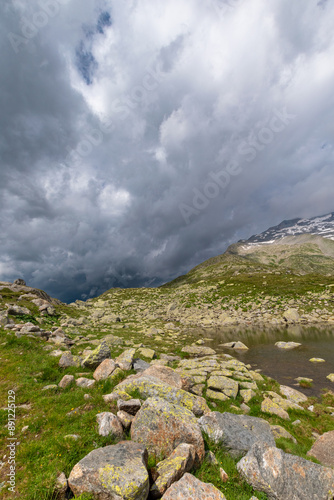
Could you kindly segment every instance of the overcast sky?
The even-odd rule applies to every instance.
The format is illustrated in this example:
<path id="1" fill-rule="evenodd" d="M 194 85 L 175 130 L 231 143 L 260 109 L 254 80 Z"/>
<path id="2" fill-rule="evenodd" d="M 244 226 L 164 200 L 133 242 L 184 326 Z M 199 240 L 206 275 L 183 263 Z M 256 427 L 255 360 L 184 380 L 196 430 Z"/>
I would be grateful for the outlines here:
<path id="1" fill-rule="evenodd" d="M 0 280 L 12 280 L 19 277 L 65 301 L 93 296 L 113 286 L 151 286 L 173 279 L 209 257 L 222 253 L 228 245 L 290 218 L 314 216 L 334 211 L 333 191 L 334 181 L 334 2 L 323 0 L 76 0 L 0 0 L 1 85 L 0 142 L 1 159 L 0 212 Z"/>

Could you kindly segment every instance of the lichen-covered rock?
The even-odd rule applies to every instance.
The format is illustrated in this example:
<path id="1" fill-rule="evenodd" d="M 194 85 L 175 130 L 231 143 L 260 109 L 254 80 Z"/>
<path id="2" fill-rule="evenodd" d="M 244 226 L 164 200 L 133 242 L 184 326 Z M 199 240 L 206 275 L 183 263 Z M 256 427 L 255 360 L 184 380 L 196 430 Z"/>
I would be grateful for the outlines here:
<path id="1" fill-rule="evenodd" d="M 156 468 L 156 472 L 158 475 L 151 488 L 150 493 L 150 497 L 155 498 L 160 498 L 171 485 L 182 477 L 184 473 L 189 472 L 193 467 L 195 459 L 195 449 L 193 445 L 184 443 L 181 443 L 173 452 L 168 458 L 163 461 L 159 462 Z"/>
<path id="2" fill-rule="evenodd" d="M 207 383 L 209 389 L 213 389 L 221 392 L 227 396 L 227 397 L 231 397 L 236 398 L 239 388 L 239 383 L 234 380 L 224 376 L 219 376 L 211 375 Z"/>
<path id="3" fill-rule="evenodd" d="M 138 349 L 138 353 L 139 355 L 152 360 L 152 359 L 156 358 L 156 352 L 152 349 L 143 347 Z"/>
<path id="4" fill-rule="evenodd" d="M 173 484 L 165 493 L 162 498 L 162 500 L 189 500 L 187 499 L 196 500 L 226 500 L 226 498 L 222 492 L 221 492 L 210 483 L 206 483 L 202 482 L 189 473 L 185 473 L 183 477 L 178 481 Z"/>
<path id="5" fill-rule="evenodd" d="M 70 351 L 65 351 L 62 355 L 59 361 L 59 367 L 63 368 L 72 367 L 70 366 L 80 367 L 82 359 L 78 356 L 72 355 Z"/>
<path id="6" fill-rule="evenodd" d="M 123 427 L 126 429 L 130 428 L 131 425 L 134 418 L 134 416 L 122 410 L 121 410 L 117 412 L 117 416 Z"/>
<path id="7" fill-rule="evenodd" d="M 59 387 L 64 389 L 65 388 L 72 384 L 74 381 L 74 376 L 72 375 L 65 375 L 58 384 Z"/>
<path id="8" fill-rule="evenodd" d="M 334 494 L 334 472 L 333 470 L 311 462 L 302 458 L 284 452 L 280 449 L 268 446 L 267 443 L 259 442 L 254 444 L 246 456 L 239 461 L 237 465 L 237 469 L 248 483 L 256 490 L 266 493 L 269 499 L 282 500 L 329 500 L 333 498 Z"/>
<path id="9" fill-rule="evenodd" d="M 108 358 L 103 361 L 99 365 L 95 370 L 93 374 L 93 378 L 98 381 L 102 380 L 106 380 L 114 371 L 116 368 L 116 363 L 111 359 L 108 359 Z"/>
<path id="10" fill-rule="evenodd" d="M 244 390 L 240 390 L 240 394 L 246 404 L 254 397 L 255 397 L 256 393 L 251 389 L 242 389 Z"/>
<path id="11" fill-rule="evenodd" d="M 136 349 L 132 348 L 131 349 L 125 350 L 121 355 L 116 358 L 116 362 L 121 369 L 125 371 L 131 370 L 133 366 L 134 358 L 136 351 Z"/>
<path id="12" fill-rule="evenodd" d="M 288 420 L 290 419 L 289 414 L 275 402 L 268 398 L 265 398 L 262 403 L 261 406 L 261 410 L 262 412 L 276 415 L 283 419 Z"/>
<path id="13" fill-rule="evenodd" d="M 179 389 L 184 389 L 185 382 L 183 378 L 173 369 L 167 366 L 157 365 L 153 365 L 147 369 L 137 376 L 138 378 L 143 377 L 149 376 L 158 379 L 163 382 Z"/>
<path id="14" fill-rule="evenodd" d="M 79 387 L 84 388 L 88 388 L 92 387 L 95 383 L 97 381 L 83 377 L 81 377 L 76 380 L 76 385 Z"/>
<path id="15" fill-rule="evenodd" d="M 302 345 L 301 343 L 298 343 L 290 341 L 290 342 L 279 341 L 275 343 L 275 346 L 281 349 L 288 350 L 294 349 Z"/>
<path id="16" fill-rule="evenodd" d="M 69 485 L 74 495 L 79 496 L 84 493 L 92 494 L 98 500 L 146 500 L 149 492 L 149 476 L 147 470 L 147 461 L 148 457 L 146 449 L 144 445 L 128 441 L 124 441 L 112 446 L 108 446 L 94 450 L 76 464 L 72 470 L 68 480 Z"/>
<path id="17" fill-rule="evenodd" d="M 141 401 L 138 399 L 130 399 L 125 401 L 121 399 L 120 398 L 117 402 L 117 406 L 118 410 L 121 410 L 126 412 L 131 415 L 135 416 L 141 407 Z"/>
<path id="18" fill-rule="evenodd" d="M 103 412 L 96 415 L 98 426 L 98 431 L 99 435 L 104 436 L 110 436 L 119 439 L 123 439 L 123 427 L 121 423 L 117 417 L 113 413 L 107 412 Z"/>
<path id="19" fill-rule="evenodd" d="M 217 353 L 212 348 L 203 346 L 195 346 L 191 345 L 193 346 L 186 346 L 182 348 L 182 352 L 198 356 L 209 356 L 214 355 Z"/>
<path id="20" fill-rule="evenodd" d="M 228 413 L 212 412 L 198 419 L 198 423 L 203 431 L 208 437 L 212 441 L 216 444 L 220 444 L 231 452 L 235 456 L 243 454 L 250 450 L 251 446 L 258 441 L 264 441 L 270 445 L 275 447 L 275 441 L 268 422 L 260 418 L 252 417 L 245 415 L 239 415 Z"/>
<path id="21" fill-rule="evenodd" d="M 288 386 L 282 385 L 280 387 L 280 392 L 289 400 L 296 404 L 307 401 L 307 396 L 301 392 L 295 389 Z"/>
<path id="22" fill-rule="evenodd" d="M 289 439 L 293 441 L 295 443 L 297 443 L 296 439 L 283 427 L 279 425 L 270 425 L 272 432 L 274 436 L 275 440 L 281 438 Z"/>
<path id="23" fill-rule="evenodd" d="M 168 457 L 179 444 L 186 443 L 194 445 L 196 454 L 195 460 L 198 465 L 204 459 L 204 443 L 201 430 L 194 415 L 190 410 L 157 397 L 153 397 L 146 400 L 134 419 L 131 428 L 131 438 L 135 441 L 144 443 L 149 451 L 159 457 Z"/>
<path id="24" fill-rule="evenodd" d="M 192 411 L 196 416 L 200 416 L 210 411 L 204 399 L 189 393 L 181 389 L 178 389 L 155 378 L 150 376 L 135 378 L 129 378 L 123 381 L 114 388 L 114 393 L 126 393 L 130 394 L 136 391 L 140 394 L 140 398 L 145 399 L 151 397 L 158 397 L 164 399 L 168 402 L 182 406 Z"/>
<path id="25" fill-rule="evenodd" d="M 332 382 L 334 382 L 334 373 L 332 373 L 328 375 L 325 377 Z"/>
<path id="26" fill-rule="evenodd" d="M 95 369 L 106 359 L 107 359 L 111 358 L 111 354 L 110 349 L 108 345 L 104 340 L 99 346 L 84 358 L 82 362 L 82 366 L 85 367 Z"/>
<path id="27" fill-rule="evenodd" d="M 311 449 L 309 450 L 308 455 L 315 457 L 318 460 L 324 465 L 334 468 L 334 431 L 329 431 L 320 436 L 313 445 Z"/>
<path id="28" fill-rule="evenodd" d="M 212 389 L 207 389 L 206 393 L 206 397 L 210 399 L 221 401 L 225 401 L 229 399 L 230 398 L 223 393 L 218 391 L 210 390 Z"/>
<path id="29" fill-rule="evenodd" d="M 296 322 L 301 318 L 297 309 L 289 308 L 291 309 L 288 309 L 284 312 L 283 317 L 287 322 Z"/>

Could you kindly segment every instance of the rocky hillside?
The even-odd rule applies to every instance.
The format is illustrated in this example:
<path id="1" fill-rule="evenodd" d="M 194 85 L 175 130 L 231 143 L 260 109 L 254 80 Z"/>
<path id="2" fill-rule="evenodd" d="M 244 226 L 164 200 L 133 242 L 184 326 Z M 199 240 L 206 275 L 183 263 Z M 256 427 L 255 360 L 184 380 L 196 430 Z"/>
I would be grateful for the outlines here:
<path id="1" fill-rule="evenodd" d="M 281 385 L 229 354 L 216 352 L 180 321 L 170 321 L 172 313 L 182 317 L 181 297 L 174 288 L 127 290 L 111 290 L 99 298 L 70 305 L 61 304 L 44 293 L 21 284 L 0 283 L 0 370 L 2 407 L 0 411 L 0 498 L 63 500 L 74 497 L 81 500 L 150 499 L 178 500 L 190 497 L 196 500 L 254 500 L 333 499 L 334 485 L 333 442 L 334 395 L 330 390 L 319 399 L 309 398 L 294 388 Z M 184 287 L 189 301 L 197 293 L 196 297 L 207 305 L 205 293 L 217 293 L 217 288 L 203 289 L 201 282 L 193 289 Z M 240 342 L 233 342 L 233 348 L 246 349 Z"/>

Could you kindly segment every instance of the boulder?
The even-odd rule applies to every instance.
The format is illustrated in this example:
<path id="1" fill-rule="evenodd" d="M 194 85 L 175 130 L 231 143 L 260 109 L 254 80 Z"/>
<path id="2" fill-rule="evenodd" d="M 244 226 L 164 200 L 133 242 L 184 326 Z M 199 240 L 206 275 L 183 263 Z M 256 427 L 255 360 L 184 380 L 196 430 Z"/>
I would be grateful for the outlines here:
<path id="1" fill-rule="evenodd" d="M 296 322 L 301 318 L 297 309 L 290 308 L 285 311 L 283 315 L 284 320 L 288 322 Z"/>
<path id="2" fill-rule="evenodd" d="M 65 375 L 58 384 L 59 387 L 63 389 L 64 389 L 70 385 L 74 382 L 74 376 L 72 375 Z"/>
<path id="3" fill-rule="evenodd" d="M 114 438 L 123 439 L 123 427 L 121 423 L 117 417 L 112 413 L 108 412 L 104 412 L 96 415 L 98 426 L 98 431 L 99 435 L 104 436 L 110 436 Z"/>
<path id="4" fill-rule="evenodd" d="M 280 341 L 275 343 L 275 346 L 281 349 L 288 350 L 290 350 L 298 347 L 302 345 L 301 343 L 291 342 L 293 341 L 289 342 Z"/>
<path id="5" fill-rule="evenodd" d="M 186 346 L 182 348 L 182 352 L 197 356 L 207 356 L 214 355 L 217 353 L 212 348 L 203 346 Z"/>
<path id="6" fill-rule="evenodd" d="M 220 344 L 220 346 L 228 348 L 231 348 L 239 350 L 248 350 L 248 348 L 246 345 L 239 341 L 233 341 L 235 342 L 231 342 Z"/>
<path id="7" fill-rule="evenodd" d="M 239 388 L 239 383 L 234 380 L 225 376 L 221 376 L 211 375 L 207 383 L 208 388 L 211 389 L 222 392 L 224 394 L 228 397 L 236 398 Z"/>
<path id="8" fill-rule="evenodd" d="M 181 443 L 172 453 L 167 459 L 158 463 L 156 467 L 156 473 L 158 476 L 151 487 L 150 494 L 150 498 L 160 498 L 171 485 L 172 484 L 180 479 L 184 474 L 192 469 L 195 459 L 195 449 L 193 445 L 184 443 Z"/>
<path id="9" fill-rule="evenodd" d="M 141 372 L 149 368 L 151 365 L 145 361 L 139 358 L 135 358 L 133 362 L 133 369 L 138 372 Z"/>
<path id="10" fill-rule="evenodd" d="M 118 410 L 124 411 L 129 414 L 133 416 L 135 416 L 141 407 L 141 401 L 138 399 L 130 399 L 125 401 L 121 399 L 120 398 L 117 402 L 117 406 Z"/>
<path id="11" fill-rule="evenodd" d="M 133 378 L 128 378 L 117 385 L 114 389 L 114 393 L 126 393 L 130 394 L 135 391 L 139 393 L 141 398 L 144 399 L 151 397 L 157 397 L 162 398 L 171 403 L 182 406 L 192 411 L 196 416 L 200 416 L 210 411 L 204 399 L 177 388 L 171 386 L 154 377 L 146 376 L 147 377 Z"/>
<path id="12" fill-rule="evenodd" d="M 136 351 L 137 350 L 133 348 L 131 349 L 125 350 L 121 355 L 116 358 L 116 362 L 121 369 L 125 371 L 131 370 L 133 366 L 134 358 Z"/>
<path id="13" fill-rule="evenodd" d="M 230 451 L 232 455 L 237 456 L 247 453 L 255 442 L 263 441 L 275 447 L 275 441 L 269 423 L 262 419 L 245 415 L 237 415 L 226 412 L 222 413 L 215 411 L 202 417 L 197 421 L 203 431 L 213 443 L 219 444 Z"/>
<path id="14" fill-rule="evenodd" d="M 307 401 L 308 397 L 301 392 L 288 386 L 282 385 L 280 387 L 280 392 L 289 400 L 296 404 Z"/>
<path id="15" fill-rule="evenodd" d="M 196 500 L 226 500 L 226 498 L 222 492 L 221 492 L 210 483 L 206 483 L 202 482 L 189 473 L 185 473 L 183 477 L 178 481 L 173 484 L 165 493 L 162 498 L 164 500 L 189 500 L 187 499 Z"/>
<path id="16" fill-rule="evenodd" d="M 256 396 L 256 393 L 251 389 L 243 389 L 245 390 L 240 390 L 240 394 L 246 404 L 254 397 Z"/>
<path id="17" fill-rule="evenodd" d="M 153 397 L 146 400 L 134 419 L 131 428 L 131 438 L 135 441 L 144 443 L 147 447 L 149 453 L 154 454 L 158 457 L 168 457 L 179 444 L 186 443 L 194 445 L 195 449 L 195 461 L 197 464 L 201 463 L 204 457 L 204 443 L 201 430 L 193 413 L 184 407 L 169 402 L 157 397 Z"/>
<path id="18" fill-rule="evenodd" d="M 139 374 L 138 378 L 144 376 L 150 376 L 160 380 L 176 388 L 180 389 L 184 389 L 185 382 L 183 378 L 176 371 L 169 367 L 160 365 L 153 365 L 140 374 Z"/>
<path id="19" fill-rule="evenodd" d="M 91 494 L 95 498 L 99 500 L 120 500 L 124 499 L 139 500 L 146 500 L 149 492 L 149 476 L 147 470 L 147 462 L 148 458 L 147 451 L 144 445 L 128 441 L 124 441 L 115 445 L 99 448 L 91 452 L 73 467 L 69 477 L 68 483 L 75 496 L 79 496 L 84 493 Z"/>
<path id="20" fill-rule="evenodd" d="M 126 429 L 130 428 L 131 425 L 134 418 L 134 416 L 122 410 L 121 410 L 117 412 L 117 416 L 122 425 L 123 425 L 124 429 Z"/>
<path id="21" fill-rule="evenodd" d="M 116 364 L 112 359 L 108 359 L 108 358 L 103 361 L 99 365 L 95 370 L 93 374 L 93 378 L 98 381 L 107 379 L 114 371 L 116 368 Z"/>
<path id="22" fill-rule="evenodd" d="M 13 284 L 21 286 L 26 286 L 26 283 L 24 279 L 18 278 L 20 279 L 15 279 L 13 283 Z"/>
<path id="23" fill-rule="evenodd" d="M 76 380 L 76 385 L 79 387 L 84 388 L 88 388 L 92 387 L 95 383 L 97 381 L 83 377 L 81 377 Z"/>
<path id="24" fill-rule="evenodd" d="M 7 314 L 10 315 L 31 315 L 31 314 L 30 310 L 25 307 L 21 307 L 17 305 L 9 305 L 7 304 L 8 309 L 7 310 Z"/>
<path id="25" fill-rule="evenodd" d="M 332 373 L 328 375 L 325 377 L 332 382 L 334 382 L 334 373 Z"/>
<path id="26" fill-rule="evenodd" d="M 107 359 L 111 358 L 111 354 L 110 349 L 108 345 L 104 340 L 99 346 L 84 358 L 82 362 L 82 366 L 85 367 L 95 369 L 106 359 Z"/>
<path id="27" fill-rule="evenodd" d="M 274 436 L 275 440 L 281 438 L 289 439 L 293 441 L 295 443 L 297 443 L 296 439 L 283 427 L 279 425 L 270 425 L 272 432 Z"/>
<path id="28" fill-rule="evenodd" d="M 314 457 L 318 460 L 324 465 L 334 468 L 334 431 L 329 431 L 320 436 L 313 445 L 307 454 Z"/>
<path id="29" fill-rule="evenodd" d="M 271 414 L 276 415 L 283 419 L 288 420 L 290 419 L 289 414 L 282 408 L 276 403 L 269 398 L 265 398 L 262 402 L 261 406 L 261 410 L 262 412 Z"/>
<path id="30" fill-rule="evenodd" d="M 245 457 L 240 460 L 237 465 L 238 471 L 244 478 L 254 489 L 266 493 L 269 499 L 282 500 L 327 500 L 332 499 L 334 492 L 334 471 L 299 457 L 283 452 L 282 450 L 262 442 L 257 442 L 252 447 Z"/>
<path id="31" fill-rule="evenodd" d="M 141 347 L 143 348 L 138 349 L 138 353 L 139 355 L 152 360 L 152 359 L 156 358 L 156 353 L 153 349 L 147 348 Z"/>
<path id="32" fill-rule="evenodd" d="M 62 355 L 59 361 L 59 367 L 63 368 L 67 368 L 73 366 L 79 367 L 81 364 L 82 359 L 78 356 L 76 356 L 72 355 L 70 351 L 65 351 Z M 57 353 L 59 352 L 58 350 Z"/>

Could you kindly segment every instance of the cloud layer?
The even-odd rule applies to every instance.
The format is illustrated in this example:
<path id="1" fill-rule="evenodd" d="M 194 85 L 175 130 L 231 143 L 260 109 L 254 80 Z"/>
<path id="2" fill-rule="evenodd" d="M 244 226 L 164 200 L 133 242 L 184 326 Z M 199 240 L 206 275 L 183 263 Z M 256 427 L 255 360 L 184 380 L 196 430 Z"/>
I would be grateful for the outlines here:
<path id="1" fill-rule="evenodd" d="M 0 5 L 1 91 L 0 280 L 22 278 L 64 300 L 91 296 L 113 286 L 138 286 L 158 284 L 180 275 L 208 257 L 222 253 L 230 243 L 260 231 L 287 218 L 312 216 L 333 211 L 333 170 L 334 5 L 327 1 L 275 0 L 264 4 L 262 0 L 192 0 L 143 0 L 120 2 L 113 0 L 43 0 L 37 1 L 5 0 Z"/>

